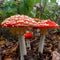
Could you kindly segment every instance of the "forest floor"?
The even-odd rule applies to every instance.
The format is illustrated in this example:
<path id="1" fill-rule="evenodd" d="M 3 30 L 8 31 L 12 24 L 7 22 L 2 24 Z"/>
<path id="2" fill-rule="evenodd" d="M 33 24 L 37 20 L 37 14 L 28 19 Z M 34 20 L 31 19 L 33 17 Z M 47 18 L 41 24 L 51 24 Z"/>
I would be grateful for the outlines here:
<path id="1" fill-rule="evenodd" d="M 31 51 L 28 46 L 27 48 L 27 54 L 28 52 L 27 58 L 28 56 L 27 60 L 52 60 L 53 56 L 52 54 L 54 51 L 58 51 L 57 52 L 59 56 L 60 50 L 60 32 L 52 30 L 47 33 L 45 41 L 43 54 L 38 52 L 38 45 L 40 37 L 41 36 L 37 36 L 31 40 Z M 4 39 L 6 40 L 2 39 L 4 40 L 0 40 L 0 60 L 19 60 L 19 51 L 18 40 L 10 40 Z"/>

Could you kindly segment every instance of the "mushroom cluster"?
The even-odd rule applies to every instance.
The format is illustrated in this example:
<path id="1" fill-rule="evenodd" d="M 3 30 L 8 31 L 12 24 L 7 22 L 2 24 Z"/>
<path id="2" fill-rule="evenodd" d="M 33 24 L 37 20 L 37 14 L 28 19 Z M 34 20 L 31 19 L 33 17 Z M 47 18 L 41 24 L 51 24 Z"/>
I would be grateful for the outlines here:
<path id="1" fill-rule="evenodd" d="M 4 20 L 1 24 L 3 28 L 6 27 L 8 27 L 13 34 L 17 34 L 18 38 L 19 47 L 20 49 L 20 53 L 21 59 L 19 60 L 25 60 L 24 56 L 25 58 L 27 54 L 27 53 L 25 41 L 24 34 L 27 29 L 32 28 L 41 29 L 41 35 L 40 39 L 38 52 L 43 53 L 44 44 L 45 36 L 47 32 L 47 28 L 58 28 L 58 25 L 54 22 L 50 20 L 45 20 L 35 19 L 34 21 L 34 18 L 29 17 L 25 15 L 15 15 L 10 17 L 6 19 L 5 18 L 5 22 Z M 29 38 L 33 37 L 32 36 L 31 37 L 29 32 L 28 37 Z M 35 22 L 35 20 L 36 20 L 36 21 Z M 39 20 L 40 20 L 40 21 L 39 22 Z M 25 36 L 26 38 L 26 35 Z"/>

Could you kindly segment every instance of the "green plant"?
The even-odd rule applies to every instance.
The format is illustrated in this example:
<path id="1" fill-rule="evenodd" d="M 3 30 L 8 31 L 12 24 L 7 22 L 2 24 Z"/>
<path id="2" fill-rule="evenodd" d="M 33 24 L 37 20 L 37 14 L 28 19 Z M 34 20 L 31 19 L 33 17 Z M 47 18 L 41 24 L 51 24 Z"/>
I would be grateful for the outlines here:
<path id="1" fill-rule="evenodd" d="M 36 14 L 35 12 L 36 16 L 34 17 L 39 17 L 41 19 L 50 19 L 55 21 L 56 23 L 58 21 L 60 17 L 59 18 L 60 14 L 59 15 L 60 10 L 59 12 L 60 6 L 58 6 L 58 3 L 57 5 L 56 0 L 51 0 L 51 2 L 48 2 L 48 0 L 40 0 L 40 2 L 37 6 L 37 4 L 35 5 L 36 9 Z"/>
<path id="2" fill-rule="evenodd" d="M 5 3 L 3 5 L 3 9 L 2 7 L 0 11 L 0 15 L 2 18 L 3 21 L 4 19 L 10 17 L 11 15 L 20 14 L 29 15 L 27 16 L 36 17 L 42 19 L 50 19 L 55 21 L 58 22 L 60 17 L 59 18 L 60 15 L 59 14 L 60 10 L 59 12 L 60 6 L 58 6 L 58 3 L 57 5 L 56 0 L 51 0 L 51 2 L 48 2 L 48 0 L 20 0 L 22 1 L 17 0 L 13 1 L 15 0 L 9 0 L 11 1 L 5 0 Z"/>

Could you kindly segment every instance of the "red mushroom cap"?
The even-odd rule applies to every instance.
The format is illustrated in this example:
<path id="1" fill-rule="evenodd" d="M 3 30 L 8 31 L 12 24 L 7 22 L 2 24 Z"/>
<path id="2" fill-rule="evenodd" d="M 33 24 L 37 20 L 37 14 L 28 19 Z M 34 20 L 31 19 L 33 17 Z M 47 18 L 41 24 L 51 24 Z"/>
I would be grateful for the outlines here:
<path id="1" fill-rule="evenodd" d="M 11 27 L 24 26 L 36 26 L 37 22 L 34 21 L 34 19 L 24 15 L 15 15 L 13 16 L 12 16 L 8 18 L 4 21 L 3 21 L 1 25 L 3 26 L 1 27 Z"/>
<path id="2" fill-rule="evenodd" d="M 31 39 L 33 36 L 32 32 L 26 32 L 24 35 L 25 39 Z"/>
<path id="3" fill-rule="evenodd" d="M 58 24 L 57 24 L 54 22 L 50 20 L 43 20 L 39 22 L 38 23 L 38 28 L 58 28 L 59 27 Z"/>

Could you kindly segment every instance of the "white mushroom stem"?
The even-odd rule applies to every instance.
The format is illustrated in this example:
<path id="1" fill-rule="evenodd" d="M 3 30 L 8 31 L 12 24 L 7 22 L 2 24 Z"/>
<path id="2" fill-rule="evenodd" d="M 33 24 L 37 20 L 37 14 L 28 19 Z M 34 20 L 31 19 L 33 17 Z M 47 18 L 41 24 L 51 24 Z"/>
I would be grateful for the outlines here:
<path id="1" fill-rule="evenodd" d="M 41 34 L 40 39 L 38 52 L 44 53 L 43 52 L 44 44 L 46 32 L 46 29 L 41 29 Z"/>
<path id="2" fill-rule="evenodd" d="M 31 50 L 30 40 L 28 39 L 26 39 L 26 46 Z"/>
<path id="3" fill-rule="evenodd" d="M 20 50 L 19 48 L 20 52 L 19 50 L 20 54 L 20 60 L 24 60 L 24 56 L 28 54 L 27 53 L 25 41 L 24 34 L 26 30 L 26 27 L 13 27 L 13 29 L 12 27 L 10 31 L 14 34 L 17 34 L 18 36 L 18 40 L 19 46 Z M 28 27 L 27 26 L 27 28 L 28 28 Z"/>
<path id="4" fill-rule="evenodd" d="M 26 45 L 25 42 L 24 35 L 21 34 L 18 38 L 19 38 L 19 45 L 21 58 L 20 60 L 24 60 L 24 55 L 27 55 Z"/>

